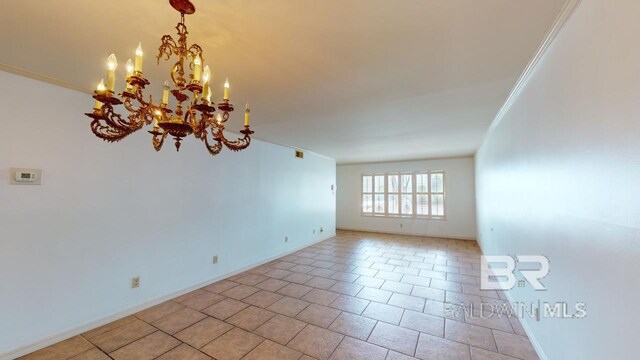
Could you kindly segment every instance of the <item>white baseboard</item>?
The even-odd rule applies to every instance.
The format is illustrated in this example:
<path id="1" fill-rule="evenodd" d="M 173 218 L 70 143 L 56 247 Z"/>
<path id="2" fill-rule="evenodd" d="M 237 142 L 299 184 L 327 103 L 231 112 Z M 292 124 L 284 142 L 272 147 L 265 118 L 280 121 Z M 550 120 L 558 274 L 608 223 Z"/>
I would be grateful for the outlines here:
<path id="1" fill-rule="evenodd" d="M 461 240 L 476 241 L 476 238 L 472 237 L 453 236 L 449 235 L 429 234 L 421 233 L 401 232 L 383 231 L 377 230 L 363 229 L 355 228 L 339 227 L 335 229 L 337 230 L 354 231 L 361 232 L 376 233 L 381 234 L 400 235 L 417 236 L 426 237 L 430 237 L 448 239 Z"/>
<path id="2" fill-rule="evenodd" d="M 285 256 L 289 255 L 300 250 L 331 238 L 336 234 L 330 234 L 323 238 L 304 245 L 237 270 L 182 289 L 132 307 L 111 314 L 78 326 L 63 331 L 53 335 L 48 336 L 33 343 L 17 347 L 4 353 L 0 354 L 0 360 L 12 360 L 38 350 L 104 325 L 174 298 L 219 281 Z"/>
<path id="3" fill-rule="evenodd" d="M 522 326 L 529 339 L 537 354 L 540 360 L 549 360 L 545 353 L 542 347 L 533 333 L 527 322 L 524 321 L 524 319 L 519 319 Z M 505 296 L 506 296 L 509 303 L 513 304 L 514 301 L 509 291 L 504 291 Z"/>
<path id="4" fill-rule="evenodd" d="M 527 323 L 523 319 L 519 319 L 522 326 L 529 340 L 537 354 L 540 360 L 549 360 L 545 353 L 542 347 L 535 336 L 535 335 Z M 507 297 L 507 301 L 511 304 L 513 304 L 514 300 L 509 291 L 503 291 L 503 294 Z M 481 244 L 478 243 L 481 252 L 484 254 L 484 251 Z"/>

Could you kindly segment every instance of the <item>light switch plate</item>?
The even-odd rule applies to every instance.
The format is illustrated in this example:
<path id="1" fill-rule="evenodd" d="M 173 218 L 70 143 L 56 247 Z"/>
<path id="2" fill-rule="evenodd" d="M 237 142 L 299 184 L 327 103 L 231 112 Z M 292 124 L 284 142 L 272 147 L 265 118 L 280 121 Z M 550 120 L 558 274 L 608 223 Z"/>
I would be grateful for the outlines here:
<path id="1" fill-rule="evenodd" d="M 9 174 L 10 176 L 10 185 L 42 185 L 42 169 L 24 168 L 10 168 Z M 35 181 L 16 181 L 15 174 L 18 172 L 35 173 Z"/>

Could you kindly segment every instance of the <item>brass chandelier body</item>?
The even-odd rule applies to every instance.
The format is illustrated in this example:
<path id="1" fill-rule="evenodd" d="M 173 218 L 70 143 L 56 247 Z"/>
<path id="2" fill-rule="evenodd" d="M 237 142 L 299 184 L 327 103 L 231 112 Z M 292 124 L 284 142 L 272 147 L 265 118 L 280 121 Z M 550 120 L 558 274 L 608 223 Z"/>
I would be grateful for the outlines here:
<path id="1" fill-rule="evenodd" d="M 178 58 L 172 68 L 170 75 L 173 88 L 170 92 L 177 102 L 173 110 L 168 105 L 169 84 L 165 83 L 165 92 L 161 104 L 154 104 L 151 96 L 145 101 L 143 94 L 146 86 L 150 84 L 141 72 L 142 56 L 140 46 L 137 54 L 135 70 L 128 69 L 126 90 L 116 96 L 113 90 L 114 79 L 109 78 L 108 82 L 112 86 L 99 86 L 93 97 L 96 101 L 93 112 L 85 114 L 93 119 L 91 129 L 96 136 L 108 142 L 116 142 L 147 125 L 155 124 L 149 133 L 153 135 L 152 142 L 156 151 L 160 150 L 168 136 L 172 136 L 179 151 L 182 139 L 192 134 L 203 143 L 211 155 L 216 155 L 225 147 L 233 151 L 239 151 L 249 147 L 251 140 L 250 135 L 254 133 L 249 127 L 249 110 L 247 105 L 244 128 L 240 132 L 243 136 L 235 140 L 228 140 L 224 135 L 225 125 L 234 107 L 228 98 L 228 81 L 225 85 L 225 96 L 217 106 L 219 112 L 216 116 L 216 109 L 211 101 L 208 78 L 202 86 L 200 82 L 202 66 L 202 48 L 196 44 L 189 46 L 187 42 L 187 28 L 184 22 L 184 14 L 194 14 L 196 8 L 187 0 L 170 0 L 171 5 L 181 13 L 181 20 L 176 27 L 178 35 L 177 41 L 169 35 L 163 35 L 157 56 L 157 64 L 163 58 L 169 61 L 173 55 Z M 123 105 L 130 115 L 124 117 L 114 111 L 114 106 Z M 109 76 L 114 77 L 115 66 L 111 67 Z M 130 59 L 127 67 L 131 67 Z"/>

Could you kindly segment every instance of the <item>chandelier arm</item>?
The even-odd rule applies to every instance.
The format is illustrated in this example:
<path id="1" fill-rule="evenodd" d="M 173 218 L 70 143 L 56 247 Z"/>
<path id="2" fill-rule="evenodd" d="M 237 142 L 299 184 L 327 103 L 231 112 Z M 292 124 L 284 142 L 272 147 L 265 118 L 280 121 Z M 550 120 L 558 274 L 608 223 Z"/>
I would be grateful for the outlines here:
<path id="1" fill-rule="evenodd" d="M 93 113 L 85 114 L 94 119 L 90 125 L 92 132 L 98 137 L 109 142 L 115 142 L 119 141 L 133 132 L 129 127 L 122 124 L 122 122 L 126 122 L 121 116 L 113 112 L 113 107 L 109 104 L 104 104 L 101 109 L 95 109 Z"/>
<path id="2" fill-rule="evenodd" d="M 96 118 L 91 122 L 90 126 L 93 133 L 99 138 L 105 141 L 110 142 L 116 142 L 121 140 L 125 137 L 131 133 L 104 124 L 103 119 Z"/>
<path id="3" fill-rule="evenodd" d="M 122 125 L 129 128 L 134 131 L 139 130 L 142 126 L 150 124 L 154 120 L 150 110 L 150 106 L 142 104 L 136 108 L 133 104 L 131 98 L 126 97 L 123 104 L 126 110 L 130 112 L 129 118 L 129 122 Z"/>
<path id="4" fill-rule="evenodd" d="M 126 127 L 130 132 L 133 132 L 138 130 L 142 128 L 145 124 L 145 120 L 143 116 L 140 116 L 138 112 L 130 113 L 128 117 L 129 121 L 125 122 L 123 121 L 122 125 Z"/>
<path id="5" fill-rule="evenodd" d="M 148 125 L 152 123 L 156 117 L 154 114 L 156 108 L 152 106 L 147 106 L 145 107 L 144 107 L 143 111 L 140 117 L 144 125 Z"/>
<path id="6" fill-rule="evenodd" d="M 131 129 L 131 124 L 127 121 L 119 114 L 115 113 L 112 106 L 108 104 L 104 104 L 102 109 L 102 113 L 104 118 L 105 123 L 110 127 L 118 130 L 124 132 L 131 132 L 136 131 Z"/>
<path id="7" fill-rule="evenodd" d="M 222 143 L 220 140 L 216 140 L 215 144 L 214 145 L 210 145 L 206 132 L 205 130 L 204 139 L 205 146 L 211 155 L 214 156 L 218 154 L 222 149 L 223 148 Z"/>
<path id="8" fill-rule="evenodd" d="M 127 97 L 125 97 L 125 100 L 123 104 L 126 110 L 130 112 L 134 112 L 138 111 L 139 108 L 139 106 L 137 110 L 134 106 L 132 101 L 131 98 Z"/>
<path id="9" fill-rule="evenodd" d="M 242 150 L 246 148 L 250 145 L 251 139 L 248 133 L 243 136 L 245 137 L 241 137 L 233 141 L 228 140 L 224 135 L 221 135 L 221 140 L 227 148 L 233 151 L 238 151 Z"/>
<path id="10" fill-rule="evenodd" d="M 138 110 L 139 111 L 141 120 L 143 120 L 144 124 L 149 125 L 154 121 L 155 117 L 155 111 L 161 111 L 161 108 L 153 104 L 152 95 L 149 96 L 149 102 L 143 100 L 141 92 L 140 95 L 137 99 L 140 104 L 141 104 Z"/>
<path id="11" fill-rule="evenodd" d="M 140 113 L 144 111 L 149 111 L 145 108 L 152 106 L 152 97 L 149 98 L 149 102 L 145 101 L 143 97 L 143 92 L 142 94 L 143 86 L 136 86 L 134 92 L 129 92 L 125 94 L 121 94 L 121 96 L 124 100 L 123 104 L 126 110 L 130 112 L 136 112 Z M 133 104 L 134 99 L 139 103 L 136 105 Z"/>
<path id="12" fill-rule="evenodd" d="M 223 123 L 215 121 L 211 125 L 212 136 L 216 141 L 223 142 L 225 139 L 223 132 L 224 131 L 224 127 Z"/>
<path id="13" fill-rule="evenodd" d="M 195 112 L 196 105 L 192 105 L 190 108 L 194 113 L 193 117 L 194 121 L 192 122 L 193 132 L 194 136 L 198 139 L 203 140 L 206 135 L 206 129 L 210 122 L 210 114 L 206 112 L 201 112 L 200 118 L 198 121 Z"/>
<path id="14" fill-rule="evenodd" d="M 102 115 L 105 122 L 109 127 L 116 129 L 121 132 L 131 133 L 138 130 L 143 126 L 143 122 L 136 121 L 136 112 L 129 114 L 128 118 L 124 118 L 119 114 L 114 111 L 112 104 L 104 104 L 102 110 Z"/>
<path id="15" fill-rule="evenodd" d="M 132 98 L 125 96 L 124 106 L 126 110 L 130 112 L 134 117 L 139 119 L 140 126 L 148 125 L 152 123 L 154 118 L 153 112 L 160 109 L 153 105 L 151 95 L 148 102 L 144 100 L 142 96 L 142 92 L 139 87 L 134 94 L 135 96 L 135 100 L 139 103 L 136 107 L 133 103 Z"/>

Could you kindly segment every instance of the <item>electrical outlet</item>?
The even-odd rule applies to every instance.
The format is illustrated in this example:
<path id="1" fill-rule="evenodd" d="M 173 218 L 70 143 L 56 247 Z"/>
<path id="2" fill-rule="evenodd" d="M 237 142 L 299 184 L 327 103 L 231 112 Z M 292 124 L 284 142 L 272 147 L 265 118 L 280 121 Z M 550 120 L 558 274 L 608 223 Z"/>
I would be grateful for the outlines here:
<path id="1" fill-rule="evenodd" d="M 133 277 L 131 280 L 131 288 L 138 288 L 140 285 L 140 278 L 138 275 L 137 277 Z"/>
<path id="2" fill-rule="evenodd" d="M 285 236 L 284 241 L 287 242 L 288 242 L 288 237 Z"/>
<path id="3" fill-rule="evenodd" d="M 215 254 L 212 258 L 212 262 L 213 264 L 217 264 L 218 262 L 218 256 L 216 255 Z"/>
<path id="4" fill-rule="evenodd" d="M 320 226 L 320 230 L 319 228 L 320 233 L 322 233 L 324 231 L 322 226 L 321 228 Z"/>

